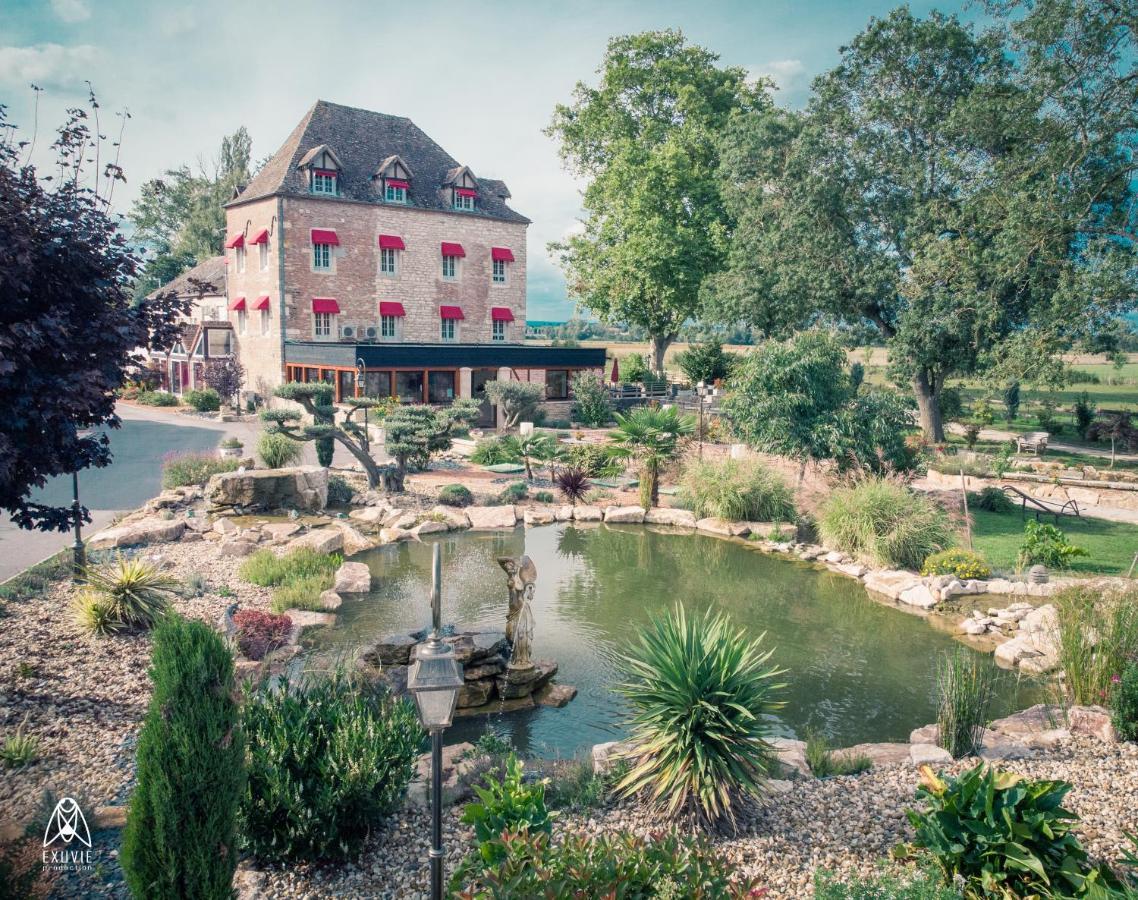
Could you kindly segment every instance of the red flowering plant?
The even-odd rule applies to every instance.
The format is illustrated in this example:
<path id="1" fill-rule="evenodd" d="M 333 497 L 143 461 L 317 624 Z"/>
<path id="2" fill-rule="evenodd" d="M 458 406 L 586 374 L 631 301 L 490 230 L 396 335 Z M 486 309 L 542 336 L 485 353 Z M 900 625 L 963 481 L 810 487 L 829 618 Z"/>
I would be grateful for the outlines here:
<path id="1" fill-rule="evenodd" d="M 238 647 L 242 655 L 253 660 L 259 660 L 269 653 L 287 644 L 292 625 L 288 616 L 272 614 L 250 609 L 242 609 L 233 614 L 233 619 Z"/>

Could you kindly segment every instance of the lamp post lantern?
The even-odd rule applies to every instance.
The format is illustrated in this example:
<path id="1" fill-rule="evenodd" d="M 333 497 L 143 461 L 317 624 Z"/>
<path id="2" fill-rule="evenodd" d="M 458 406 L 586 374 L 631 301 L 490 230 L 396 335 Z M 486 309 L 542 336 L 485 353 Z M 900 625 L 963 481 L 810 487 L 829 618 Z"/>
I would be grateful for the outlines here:
<path id="1" fill-rule="evenodd" d="M 366 396 L 366 368 L 365 361 L 361 357 L 356 359 L 357 379 L 357 396 L 363 397 Z M 368 425 L 368 408 L 364 406 L 364 419 L 362 441 L 363 447 L 365 452 L 370 454 L 370 443 Z"/>
<path id="2" fill-rule="evenodd" d="M 73 571 L 76 578 L 81 577 L 86 565 L 85 548 L 81 534 L 81 506 L 79 496 L 79 486 L 78 473 L 76 469 L 72 473 L 73 496 L 72 508 L 74 541 L 72 545 L 73 555 Z"/>
<path id="3" fill-rule="evenodd" d="M 441 545 L 436 543 L 433 548 L 431 601 L 432 611 L 432 633 L 427 642 L 416 647 L 415 659 L 409 671 L 407 686 L 415 700 L 422 725 L 430 733 L 432 746 L 431 779 L 432 841 L 430 852 L 431 900 L 441 900 L 443 876 L 442 816 L 442 733 L 452 722 L 459 690 L 463 684 L 462 672 L 452 647 L 441 640 Z"/>

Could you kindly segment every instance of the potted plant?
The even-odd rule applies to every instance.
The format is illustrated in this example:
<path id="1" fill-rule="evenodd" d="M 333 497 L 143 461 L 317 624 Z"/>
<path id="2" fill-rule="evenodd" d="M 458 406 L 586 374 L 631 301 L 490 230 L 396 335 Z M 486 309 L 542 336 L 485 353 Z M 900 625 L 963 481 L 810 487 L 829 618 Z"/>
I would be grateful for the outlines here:
<path id="1" fill-rule="evenodd" d="M 243 444 L 237 437 L 228 437 L 220 443 L 218 452 L 221 458 L 241 458 L 243 454 Z"/>

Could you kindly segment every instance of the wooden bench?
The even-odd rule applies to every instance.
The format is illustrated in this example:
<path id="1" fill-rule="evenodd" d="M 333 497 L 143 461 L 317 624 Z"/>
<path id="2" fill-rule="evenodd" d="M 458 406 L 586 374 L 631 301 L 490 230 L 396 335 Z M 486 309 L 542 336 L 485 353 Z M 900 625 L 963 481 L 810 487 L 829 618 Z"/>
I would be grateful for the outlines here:
<path id="1" fill-rule="evenodd" d="M 1020 435 L 1017 439 L 1017 452 L 1023 452 L 1028 451 L 1038 455 L 1042 455 L 1046 452 L 1049 436 L 1048 432 L 1033 432 Z"/>

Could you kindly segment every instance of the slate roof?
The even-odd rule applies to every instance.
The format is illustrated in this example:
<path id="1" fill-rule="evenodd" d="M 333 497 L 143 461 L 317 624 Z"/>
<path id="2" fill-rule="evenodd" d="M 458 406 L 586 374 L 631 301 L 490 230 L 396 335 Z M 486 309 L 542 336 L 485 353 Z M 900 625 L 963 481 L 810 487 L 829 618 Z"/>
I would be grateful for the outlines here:
<path id="1" fill-rule="evenodd" d="M 236 205 L 270 196 L 310 196 L 306 173 L 298 168 L 304 158 L 325 144 L 342 164 L 338 185 L 343 198 L 382 204 L 377 180 L 372 178 L 382 162 L 394 155 L 400 156 L 413 174 L 408 193 L 408 206 L 453 212 L 448 192 L 442 190 L 451 172 L 462 166 L 409 119 L 317 100 L 284 143 L 239 195 L 227 205 Z M 479 191 L 477 209 L 468 215 L 480 215 L 521 223 L 529 223 L 529 219 L 508 207 L 505 201 L 510 195 L 504 183 L 495 179 L 478 178 Z"/>
<path id="2" fill-rule="evenodd" d="M 193 279 L 213 285 L 214 291 L 203 296 L 226 296 L 226 256 L 221 255 L 206 259 L 148 295 L 153 297 L 160 293 L 174 292 L 178 296 L 197 296 L 200 289 L 191 284 L 190 280 Z"/>

